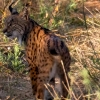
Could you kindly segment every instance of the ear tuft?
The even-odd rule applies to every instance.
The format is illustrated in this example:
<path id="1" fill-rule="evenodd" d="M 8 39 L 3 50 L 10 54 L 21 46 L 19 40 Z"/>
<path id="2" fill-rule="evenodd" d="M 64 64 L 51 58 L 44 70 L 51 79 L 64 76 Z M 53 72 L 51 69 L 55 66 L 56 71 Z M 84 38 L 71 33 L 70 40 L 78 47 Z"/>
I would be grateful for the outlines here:
<path id="1" fill-rule="evenodd" d="M 24 6 L 21 14 L 20 14 L 23 19 L 28 20 L 29 18 L 29 8 L 30 4 L 28 3 L 24 4 L 26 5 L 22 5 Z"/>
<path id="2" fill-rule="evenodd" d="M 9 9 L 12 15 L 18 14 L 20 13 L 18 13 L 16 8 L 12 8 L 12 5 L 16 2 L 12 2 L 10 6 L 9 5 Z"/>

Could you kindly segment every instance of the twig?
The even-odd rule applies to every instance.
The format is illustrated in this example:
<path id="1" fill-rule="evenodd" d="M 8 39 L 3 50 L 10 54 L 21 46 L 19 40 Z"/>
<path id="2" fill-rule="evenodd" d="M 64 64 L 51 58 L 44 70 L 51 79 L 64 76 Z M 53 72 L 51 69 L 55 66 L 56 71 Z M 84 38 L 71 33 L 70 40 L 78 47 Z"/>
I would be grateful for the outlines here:
<path id="1" fill-rule="evenodd" d="M 68 85 L 68 89 L 70 86 L 69 85 L 68 78 L 66 77 L 68 77 L 65 70 L 64 65 L 62 59 L 61 62 L 63 69 L 66 80 L 66 81 Z"/>
<path id="2" fill-rule="evenodd" d="M 54 96 L 51 92 L 47 85 L 45 83 L 44 85 L 45 87 L 52 96 L 54 99 Z"/>

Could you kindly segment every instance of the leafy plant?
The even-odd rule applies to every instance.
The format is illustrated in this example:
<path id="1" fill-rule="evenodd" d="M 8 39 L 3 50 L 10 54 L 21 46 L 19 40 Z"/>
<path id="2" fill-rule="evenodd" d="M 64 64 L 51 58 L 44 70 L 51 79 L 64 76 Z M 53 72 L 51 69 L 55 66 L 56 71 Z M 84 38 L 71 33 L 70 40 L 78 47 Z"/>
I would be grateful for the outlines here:
<path id="1" fill-rule="evenodd" d="M 11 48 L 9 46 L 8 50 L 9 49 L 7 53 L 1 52 L 0 53 L 0 61 L 7 64 L 9 69 L 13 70 L 14 71 L 23 72 L 25 66 L 23 62 L 22 61 L 21 56 L 22 58 L 21 53 L 21 51 L 19 46 L 16 44 L 15 46 Z"/>
<path id="2" fill-rule="evenodd" d="M 23 66 L 22 61 L 20 58 L 20 55 L 21 53 L 18 45 L 15 45 L 14 48 L 14 53 L 10 53 L 9 57 L 10 56 L 11 57 L 12 55 L 13 58 L 11 62 L 14 69 L 14 70 L 18 71 L 22 71 L 23 69 L 24 64 Z"/>
<path id="3" fill-rule="evenodd" d="M 75 0 L 70 0 L 70 2 L 66 9 L 67 12 L 70 13 L 75 12 L 73 11 L 77 10 L 77 4 Z"/>

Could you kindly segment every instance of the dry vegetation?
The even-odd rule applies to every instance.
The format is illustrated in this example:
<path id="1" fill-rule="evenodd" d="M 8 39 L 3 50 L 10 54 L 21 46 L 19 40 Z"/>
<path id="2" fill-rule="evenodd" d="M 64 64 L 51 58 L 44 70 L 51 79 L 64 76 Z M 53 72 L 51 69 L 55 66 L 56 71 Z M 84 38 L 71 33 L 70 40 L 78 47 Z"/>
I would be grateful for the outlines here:
<path id="1" fill-rule="evenodd" d="M 71 87 L 69 92 L 70 94 L 67 100 L 100 100 L 100 10 L 99 6 L 100 2 L 99 0 L 86 0 L 85 4 L 85 8 L 86 18 L 87 30 L 86 27 L 85 22 L 83 18 L 82 11 L 82 1 L 80 0 L 72 0 L 68 2 L 68 0 L 61 0 L 63 1 L 58 0 L 58 4 L 54 4 L 57 3 L 51 0 L 47 2 L 43 2 L 44 0 L 39 3 L 39 0 L 33 0 L 36 1 L 30 0 L 29 1 L 33 3 L 32 4 L 30 14 L 31 12 L 31 17 L 35 19 L 37 21 L 42 25 L 49 28 L 54 30 L 58 29 L 58 33 L 62 33 L 60 34 L 66 42 L 70 50 L 71 55 L 72 59 L 70 76 L 71 78 Z M 25 60 L 22 50 L 22 48 L 20 48 L 16 51 L 19 56 L 21 56 L 15 61 L 19 61 L 19 59 L 23 59 L 22 62 L 18 63 L 18 65 L 22 65 L 21 70 L 16 68 L 15 64 L 9 61 L 14 61 L 8 56 L 13 56 L 14 52 L 14 45 L 17 44 L 15 41 L 8 40 L 3 34 L 4 33 L 0 32 L 0 100 L 32 100 L 32 94 L 31 89 L 30 80 L 27 73 L 28 73 Z M 4 1 L 6 0 L 0 0 L 0 30 L 2 30 L 3 23 L 2 25 L 3 20 L 7 13 L 7 6 L 4 8 L 6 4 L 7 4 L 11 3 L 9 1 L 11 0 Z M 19 0 L 18 1 L 15 5 L 15 6 L 19 7 L 19 11 L 20 10 L 23 3 L 22 1 L 23 1 L 27 2 L 28 0 Z M 51 7 L 49 10 L 46 8 Z M 35 5 L 36 7 L 32 6 Z M 52 12 L 52 17 L 51 15 Z M 12 66 L 14 65 L 15 67 Z"/>

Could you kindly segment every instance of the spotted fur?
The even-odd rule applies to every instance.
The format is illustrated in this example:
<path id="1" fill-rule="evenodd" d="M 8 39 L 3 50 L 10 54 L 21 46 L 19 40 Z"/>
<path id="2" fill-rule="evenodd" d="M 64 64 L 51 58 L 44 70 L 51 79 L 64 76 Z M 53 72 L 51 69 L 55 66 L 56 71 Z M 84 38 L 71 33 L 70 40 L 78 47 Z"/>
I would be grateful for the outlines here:
<path id="1" fill-rule="evenodd" d="M 62 83 L 62 80 L 68 89 L 68 85 L 69 83 L 70 85 L 70 80 L 68 76 L 68 72 L 70 71 L 70 65 L 71 59 L 69 51 L 67 47 L 63 41 L 48 29 L 45 28 L 36 23 L 36 22 L 27 16 L 26 11 L 23 16 L 22 12 L 20 15 L 18 12 L 14 12 L 13 8 L 10 5 L 9 10 L 11 11 L 11 15 L 6 18 L 5 21 L 5 27 L 3 31 L 9 38 L 17 38 L 20 44 L 21 44 L 23 40 L 25 44 L 26 58 L 29 64 L 30 70 L 30 76 L 33 92 L 33 96 L 34 94 L 37 99 L 49 100 L 53 100 L 53 99 L 56 95 L 55 96 L 53 89 L 52 90 L 51 85 L 55 90 L 59 97 L 66 98 L 68 94 L 68 91 L 67 91 Z M 66 73 L 68 81 L 68 83 L 67 82 L 62 68 L 61 59 L 63 62 Z M 51 93 L 49 92 L 50 91 L 51 91 Z M 48 90 L 49 89 L 49 91 Z"/>

